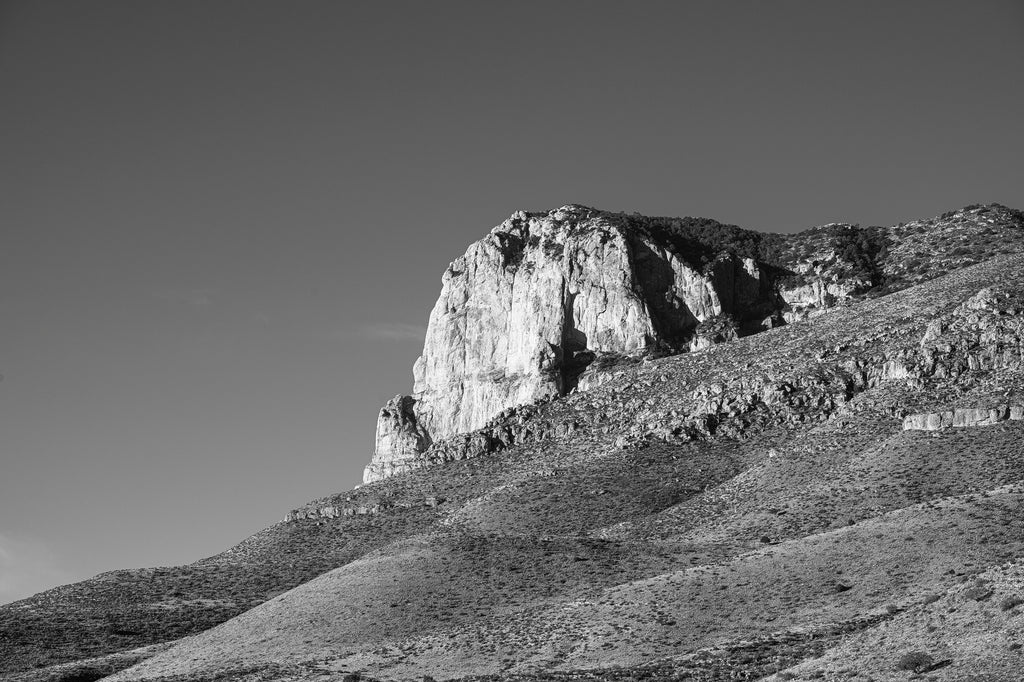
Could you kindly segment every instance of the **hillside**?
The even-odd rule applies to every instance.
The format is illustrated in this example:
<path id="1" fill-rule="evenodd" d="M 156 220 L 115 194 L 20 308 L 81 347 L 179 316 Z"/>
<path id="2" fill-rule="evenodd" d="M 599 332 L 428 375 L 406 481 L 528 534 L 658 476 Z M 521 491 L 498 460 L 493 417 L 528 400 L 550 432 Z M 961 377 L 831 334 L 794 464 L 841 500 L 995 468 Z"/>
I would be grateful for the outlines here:
<path id="1" fill-rule="evenodd" d="M 889 228 L 826 226 L 793 236 L 766 236 L 716 224 L 621 216 L 632 234 L 687 253 L 699 269 L 727 258 L 750 259 L 781 298 L 780 313 L 801 313 L 759 332 L 738 334 L 690 352 L 660 346 L 612 358 L 589 385 L 506 406 L 479 427 L 432 441 L 387 475 L 350 492 L 315 501 L 221 555 L 185 567 L 114 572 L 0 608 L 0 680 L 94 680 L 124 667 L 110 680 L 337 679 L 357 671 L 374 679 L 839 679 L 908 680 L 911 662 L 936 680 L 1001 679 L 1022 668 L 1024 445 L 1024 222 L 1020 213 L 992 204 Z M 802 307 L 800 287 L 828 291 L 844 295 Z M 580 208 L 572 212 L 614 227 L 620 218 Z"/>
<path id="2" fill-rule="evenodd" d="M 832 224 L 789 236 L 757 233 L 702 218 L 650 218 L 570 205 L 545 213 L 518 212 L 469 247 L 443 274 L 441 293 L 429 317 L 423 352 L 415 364 L 413 395 L 395 397 L 382 408 L 377 424 L 375 453 L 365 471 L 366 483 L 442 460 L 472 456 L 506 446 L 517 430 L 510 420 L 536 402 L 548 401 L 604 382 L 621 367 L 687 350 L 694 351 L 825 313 L 830 309 L 891 292 L 997 255 L 1020 251 L 1024 237 L 1024 213 L 995 204 L 947 212 L 938 218 L 885 228 Z"/>

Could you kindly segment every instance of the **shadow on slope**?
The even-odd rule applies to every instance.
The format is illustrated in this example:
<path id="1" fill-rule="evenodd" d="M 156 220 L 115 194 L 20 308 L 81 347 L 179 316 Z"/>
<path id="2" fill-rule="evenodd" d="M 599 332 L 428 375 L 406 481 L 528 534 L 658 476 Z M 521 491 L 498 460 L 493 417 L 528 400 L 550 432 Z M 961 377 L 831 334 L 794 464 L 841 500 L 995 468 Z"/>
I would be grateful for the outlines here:
<path id="1" fill-rule="evenodd" d="M 1000 682 L 1019 679 L 1024 662 L 1024 564 L 1019 560 L 991 568 L 976 575 L 963 575 L 955 586 L 928 594 L 922 601 L 883 624 L 847 638 L 819 659 L 788 670 L 787 679 L 846 680 L 850 679 L 907 680 L 908 671 L 918 668 L 935 681 L 971 680 L 978 682 Z"/>
<path id="2" fill-rule="evenodd" d="M 222 667 L 242 669 L 255 663 L 297 662 L 346 656 L 391 645 L 394 641 L 467 627 L 490 618 L 496 611 L 588 598 L 608 586 L 668 570 L 677 563 L 677 547 L 645 543 L 630 543 L 581 537 L 539 538 L 492 534 L 451 533 L 430 535 L 399 542 L 304 584 L 131 670 L 125 680 L 172 673 L 204 674 Z"/>
<path id="3" fill-rule="evenodd" d="M 589 599 L 503 611 L 488 620 L 438 636 L 423 637 L 366 655 L 319 662 L 328 669 L 343 670 L 358 666 L 386 678 L 400 678 L 419 672 L 444 677 L 502 672 L 512 674 L 538 673 L 544 670 L 586 670 L 612 666 L 635 667 L 661 660 L 677 660 L 683 667 L 686 652 L 785 633 L 800 633 L 873 618 L 884 619 L 925 600 L 930 594 L 951 588 L 964 576 L 1024 553 L 1024 531 L 1019 524 L 1024 486 L 1014 485 L 991 492 L 964 496 L 893 512 L 853 526 L 756 550 L 723 564 L 680 570 L 612 587 Z"/>

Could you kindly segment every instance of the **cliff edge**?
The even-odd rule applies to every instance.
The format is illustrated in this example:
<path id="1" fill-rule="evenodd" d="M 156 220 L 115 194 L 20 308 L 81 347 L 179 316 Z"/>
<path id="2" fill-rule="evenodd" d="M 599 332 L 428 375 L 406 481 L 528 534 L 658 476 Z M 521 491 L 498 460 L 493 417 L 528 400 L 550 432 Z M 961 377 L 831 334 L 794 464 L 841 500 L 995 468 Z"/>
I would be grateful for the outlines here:
<path id="1" fill-rule="evenodd" d="M 467 249 L 443 274 L 441 294 L 430 315 L 423 352 L 415 364 L 413 395 L 394 397 L 379 411 L 374 455 L 364 472 L 364 482 L 373 482 L 429 463 L 424 453 L 448 439 L 478 430 L 511 408 L 542 402 L 599 384 L 624 365 L 655 357 L 692 351 L 809 317 L 864 296 L 882 294 L 990 257 L 991 253 L 949 248 L 949 239 L 994 244 L 1020 242 L 1024 227 L 1021 212 L 994 204 L 969 206 L 933 219 L 885 228 L 833 223 L 792 235 L 764 234 L 702 218 L 654 218 L 569 205 L 544 213 L 517 212 Z"/>

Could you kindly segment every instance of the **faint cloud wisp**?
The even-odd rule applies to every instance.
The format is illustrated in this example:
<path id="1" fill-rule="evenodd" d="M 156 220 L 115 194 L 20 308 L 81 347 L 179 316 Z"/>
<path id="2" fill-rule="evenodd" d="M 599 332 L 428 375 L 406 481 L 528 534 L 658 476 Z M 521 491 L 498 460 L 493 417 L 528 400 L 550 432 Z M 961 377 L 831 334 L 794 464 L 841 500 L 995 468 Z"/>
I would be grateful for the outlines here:
<path id="1" fill-rule="evenodd" d="M 44 544 L 33 540 L 16 539 L 0 533 L 0 604 L 6 603 L 24 598 L 43 590 L 65 583 L 72 579 L 70 574 L 59 566 L 57 558 Z"/>
<path id="2" fill-rule="evenodd" d="M 365 324 L 359 327 L 357 331 L 358 335 L 364 338 L 380 341 L 423 341 L 426 333 L 426 327 L 422 325 L 399 322 L 395 323 L 381 323 Z"/>
<path id="3" fill-rule="evenodd" d="M 196 307 L 202 307 L 214 305 L 214 300 L 212 296 L 215 290 L 209 289 L 177 289 L 175 290 L 163 290 L 155 293 L 156 298 L 172 304 L 184 305 Z"/>

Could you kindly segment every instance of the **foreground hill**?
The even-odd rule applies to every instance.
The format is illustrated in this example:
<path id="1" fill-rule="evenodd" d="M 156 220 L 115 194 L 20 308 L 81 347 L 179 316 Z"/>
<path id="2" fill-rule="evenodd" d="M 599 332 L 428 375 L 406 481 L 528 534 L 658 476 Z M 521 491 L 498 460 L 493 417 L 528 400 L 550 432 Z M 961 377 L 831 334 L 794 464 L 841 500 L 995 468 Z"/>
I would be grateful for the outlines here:
<path id="1" fill-rule="evenodd" d="M 6 680 L 92 680 L 138 661 L 111 680 L 334 679 L 358 671 L 375 678 L 654 679 L 907 679 L 911 663 L 938 679 L 1002 679 L 1022 666 L 1020 561 L 1024 556 L 1024 383 L 1022 377 L 1024 318 L 1024 255 L 988 255 L 983 262 L 927 281 L 905 280 L 875 295 L 855 294 L 814 317 L 694 352 L 616 364 L 590 389 L 508 410 L 455 442 L 486 444 L 483 448 L 432 447 L 419 468 L 310 504 L 222 555 L 186 567 L 116 572 L 0 608 L 0 654 Z M 973 225 L 1007 209 L 975 207 L 943 219 Z M 1011 221 L 997 227 L 1008 236 L 989 250 L 1012 250 L 1024 227 Z M 928 253 L 935 262 L 952 263 L 940 248 Z M 928 246 L 939 239 L 926 232 L 919 243 Z"/>

